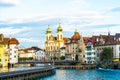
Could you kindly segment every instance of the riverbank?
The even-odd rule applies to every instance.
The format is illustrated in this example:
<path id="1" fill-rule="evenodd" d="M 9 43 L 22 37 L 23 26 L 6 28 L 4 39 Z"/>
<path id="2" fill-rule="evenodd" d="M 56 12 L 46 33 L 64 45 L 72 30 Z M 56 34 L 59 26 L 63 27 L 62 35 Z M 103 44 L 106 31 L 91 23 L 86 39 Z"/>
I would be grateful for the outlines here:
<path id="1" fill-rule="evenodd" d="M 110 64 L 107 63 L 105 64 L 99 64 L 98 67 L 101 67 L 107 69 L 120 69 L 120 63 L 108 63 Z"/>
<path id="2" fill-rule="evenodd" d="M 48 68 L 40 68 L 34 69 L 24 70 L 16 71 L 6 72 L 0 73 L 0 80 L 31 80 L 35 79 L 39 77 L 39 78 L 42 77 L 55 74 L 55 68 L 51 67 L 46 67 Z"/>
<path id="3" fill-rule="evenodd" d="M 82 69 L 80 70 L 89 69 L 96 69 L 98 67 L 95 65 L 56 65 L 54 66 L 58 69 Z"/>

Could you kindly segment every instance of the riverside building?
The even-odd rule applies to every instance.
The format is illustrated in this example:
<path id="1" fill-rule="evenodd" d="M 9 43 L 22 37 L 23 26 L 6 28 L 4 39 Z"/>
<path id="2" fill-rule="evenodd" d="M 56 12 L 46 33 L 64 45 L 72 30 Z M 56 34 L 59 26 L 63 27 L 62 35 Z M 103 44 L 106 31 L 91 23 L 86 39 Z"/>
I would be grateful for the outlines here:
<path id="1" fill-rule="evenodd" d="M 100 54 L 103 50 L 103 48 L 108 47 L 112 49 L 113 53 L 113 61 L 117 62 L 116 61 L 118 62 L 120 57 L 120 33 L 116 33 L 115 35 L 110 35 L 110 33 L 107 34 L 109 35 L 106 35 L 94 36 L 93 35 L 92 40 L 94 44 L 94 46 L 97 56 L 96 58 L 98 59 L 96 59 L 99 63 L 100 59 Z"/>
<path id="2" fill-rule="evenodd" d="M 54 37 L 52 34 L 52 32 L 49 26 L 48 27 L 46 31 L 46 38 L 44 46 L 45 46 L 46 59 L 49 60 L 54 60 L 52 59 L 56 60 L 60 60 L 62 58 L 60 57 L 65 57 L 65 60 L 79 60 L 83 62 L 85 61 L 85 46 L 83 38 L 79 33 L 78 31 L 77 33 L 77 29 L 74 34 L 71 38 L 64 38 L 63 35 L 63 30 L 60 24 L 57 29 L 57 31 L 56 36 L 58 37 Z"/>
<path id="3" fill-rule="evenodd" d="M 63 30 L 60 24 L 59 25 L 57 29 L 56 36 L 55 38 L 52 34 L 52 32 L 49 26 L 48 27 L 46 31 L 46 40 L 44 44 L 45 47 L 46 57 L 47 60 L 54 60 L 52 59 L 56 60 L 54 59 L 59 60 L 60 60 L 61 55 L 60 52 L 60 48 L 64 47 L 65 46 L 65 42 L 67 38 L 63 38 Z"/>
<path id="4" fill-rule="evenodd" d="M 88 45 L 87 43 L 86 48 L 85 59 L 85 63 L 88 64 L 92 64 L 96 63 L 96 54 L 95 50 L 91 41 L 88 41 Z"/>
<path id="5" fill-rule="evenodd" d="M 19 43 L 17 39 L 15 38 L 9 37 L 11 38 L 4 38 L 4 35 L 2 34 L 0 34 L 0 65 L 4 67 L 4 66 L 8 66 L 8 64 L 12 65 L 18 62 L 18 45 Z"/>
<path id="6" fill-rule="evenodd" d="M 85 46 L 83 38 L 79 33 L 77 30 L 73 33 L 75 34 L 68 40 L 67 39 L 66 46 L 66 55 L 65 53 L 66 60 L 77 60 L 78 62 L 78 60 L 82 62 L 86 61 L 85 60 Z"/>

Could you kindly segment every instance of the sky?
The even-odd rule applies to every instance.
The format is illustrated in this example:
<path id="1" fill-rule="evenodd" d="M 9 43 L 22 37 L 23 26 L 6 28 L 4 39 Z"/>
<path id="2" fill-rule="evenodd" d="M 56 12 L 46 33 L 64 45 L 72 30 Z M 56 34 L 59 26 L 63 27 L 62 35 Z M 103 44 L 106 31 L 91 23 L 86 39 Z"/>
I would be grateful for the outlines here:
<path id="1" fill-rule="evenodd" d="M 49 24 L 53 35 L 56 36 L 56 31 L 59 24 L 62 26 L 63 30 L 63 36 L 71 38 L 74 33 L 75 29 L 77 29 L 82 36 L 89 36 L 102 34 L 106 34 L 109 32 L 108 31 L 112 34 L 120 33 L 120 1 L 118 0 L 0 0 L 0 34 L 4 34 L 5 37 L 9 37 L 11 36 L 19 40 L 19 47 L 24 48 L 30 47 L 33 46 L 37 46 L 41 48 L 44 48 L 44 44 L 46 35 L 46 30 L 48 27 Z"/>

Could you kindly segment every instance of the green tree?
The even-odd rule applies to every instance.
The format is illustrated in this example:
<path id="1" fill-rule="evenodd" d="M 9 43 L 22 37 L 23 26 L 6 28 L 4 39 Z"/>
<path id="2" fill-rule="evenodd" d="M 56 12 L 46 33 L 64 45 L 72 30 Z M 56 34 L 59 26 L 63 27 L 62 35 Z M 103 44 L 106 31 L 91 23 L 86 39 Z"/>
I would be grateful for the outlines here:
<path id="1" fill-rule="evenodd" d="M 112 48 L 108 47 L 104 48 L 103 49 L 103 50 L 100 55 L 100 59 L 101 61 L 105 61 L 108 62 L 113 60 L 113 52 Z"/>
<path id="2" fill-rule="evenodd" d="M 61 56 L 60 58 L 61 60 L 65 60 L 65 56 Z"/>

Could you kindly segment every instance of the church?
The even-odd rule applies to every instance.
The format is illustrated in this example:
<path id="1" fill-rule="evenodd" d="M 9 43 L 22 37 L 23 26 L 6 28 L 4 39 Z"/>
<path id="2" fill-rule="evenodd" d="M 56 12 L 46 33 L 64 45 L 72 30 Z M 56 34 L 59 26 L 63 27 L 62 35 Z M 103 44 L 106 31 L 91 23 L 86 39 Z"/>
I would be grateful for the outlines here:
<path id="1" fill-rule="evenodd" d="M 52 35 L 52 32 L 49 26 L 48 27 L 46 31 L 46 38 L 44 46 L 45 47 L 46 57 L 47 60 L 60 60 L 61 54 L 61 49 L 63 50 L 64 48 L 64 52 L 65 60 L 79 60 L 83 61 L 83 57 L 85 52 L 85 48 L 84 41 L 82 37 L 76 29 L 72 37 L 71 38 L 67 38 L 63 37 L 63 30 L 60 24 L 59 25 L 57 28 L 56 37 Z"/>
<path id="2" fill-rule="evenodd" d="M 52 32 L 49 26 L 48 27 L 46 31 L 46 40 L 44 46 L 45 44 L 46 58 L 47 60 L 51 60 L 55 59 L 59 60 L 60 56 L 60 48 L 65 46 L 65 38 L 63 38 L 63 30 L 60 24 L 59 23 L 58 29 L 57 27 L 56 37 L 52 35 Z"/>

